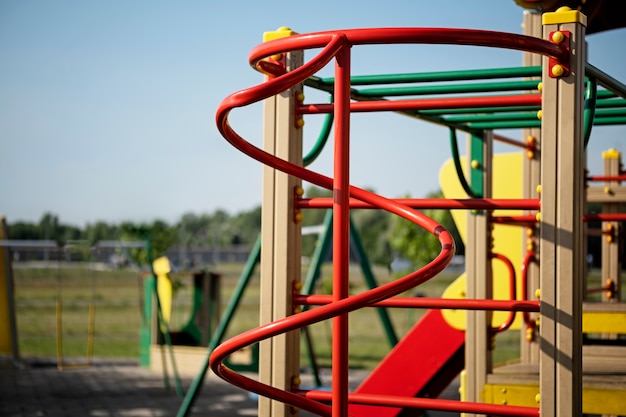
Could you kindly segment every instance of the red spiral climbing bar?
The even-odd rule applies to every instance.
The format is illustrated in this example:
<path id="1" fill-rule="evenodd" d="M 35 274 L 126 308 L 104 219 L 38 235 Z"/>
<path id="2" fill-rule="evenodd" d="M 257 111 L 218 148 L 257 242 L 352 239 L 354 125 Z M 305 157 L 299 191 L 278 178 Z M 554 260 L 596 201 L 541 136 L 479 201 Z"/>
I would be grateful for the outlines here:
<path id="1" fill-rule="evenodd" d="M 496 415 L 537 416 L 539 409 L 463 402 L 355 394 L 347 393 L 347 313 L 364 307 L 402 303 L 396 296 L 434 277 L 446 267 L 454 255 L 454 242 L 450 234 L 440 225 L 415 209 L 415 202 L 388 199 L 349 184 L 349 116 L 351 111 L 389 111 L 421 108 L 478 107 L 496 103 L 500 106 L 514 106 L 540 103 L 541 97 L 536 95 L 490 97 L 438 100 L 373 101 L 365 103 L 353 103 L 350 99 L 350 48 L 355 45 L 378 44 L 446 44 L 484 46 L 523 50 L 549 56 L 565 64 L 569 58 L 568 52 L 559 45 L 527 36 L 496 32 L 464 29 L 420 28 L 396 28 L 392 29 L 360 29 L 312 33 L 273 40 L 256 47 L 249 56 L 252 67 L 270 75 L 267 82 L 233 94 L 226 98 L 217 109 L 216 121 L 219 131 L 234 147 L 265 164 L 318 186 L 333 190 L 333 200 L 313 199 L 298 201 L 299 207 L 332 206 L 334 211 L 333 234 L 334 266 L 333 295 L 322 300 L 309 296 L 296 296 L 294 302 L 321 306 L 256 328 L 232 338 L 216 348 L 211 354 L 210 365 L 214 372 L 226 380 L 245 389 L 320 415 L 346 416 L 348 403 L 454 410 Z M 260 101 L 297 86 L 335 59 L 334 104 L 302 105 L 296 110 L 301 113 L 333 112 L 335 120 L 334 179 L 277 157 L 249 143 L 233 130 L 228 120 L 231 110 Z M 385 210 L 409 220 L 434 235 L 441 243 L 441 253 L 424 267 L 393 282 L 354 296 L 348 296 L 347 277 L 350 208 L 361 206 Z M 257 342 L 328 319 L 333 319 L 333 389 L 331 393 L 315 391 L 303 392 L 284 391 L 238 374 L 224 365 L 226 357 L 239 349 Z M 431 299 L 433 308 L 458 308 L 521 311 L 538 311 L 538 303 L 497 300 L 442 300 L 440 307 Z M 303 66 L 288 72 L 279 62 L 267 58 L 291 51 L 322 48 L 321 52 Z M 475 199 L 472 204 L 456 201 L 456 208 L 484 205 L 485 209 L 498 207 L 501 202 Z M 524 203 L 516 200 L 517 208 L 537 209 L 538 201 L 530 200 Z M 330 406 L 322 402 L 331 400 Z"/>

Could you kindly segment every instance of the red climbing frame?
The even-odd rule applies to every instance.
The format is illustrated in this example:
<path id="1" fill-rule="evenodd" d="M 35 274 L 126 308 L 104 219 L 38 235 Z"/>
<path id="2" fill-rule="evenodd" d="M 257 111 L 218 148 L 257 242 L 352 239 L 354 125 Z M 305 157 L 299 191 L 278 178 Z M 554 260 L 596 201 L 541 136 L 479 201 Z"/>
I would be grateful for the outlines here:
<path id="1" fill-rule="evenodd" d="M 538 416 L 538 408 L 519 407 L 427 399 L 408 398 L 374 394 L 350 394 L 347 389 L 348 371 L 347 312 L 374 305 L 393 304 L 396 296 L 417 286 L 435 276 L 445 268 L 454 255 L 454 241 L 444 228 L 400 200 L 390 200 L 349 184 L 349 114 L 353 111 L 391 111 L 435 108 L 533 105 L 541 104 L 541 95 L 534 95 L 435 100 L 378 101 L 352 103 L 350 96 L 350 50 L 353 46 L 371 44 L 449 44 L 482 46 L 524 50 L 547 56 L 567 65 L 570 55 L 564 46 L 528 36 L 480 30 L 432 28 L 389 28 L 332 31 L 292 36 L 267 42 L 255 48 L 250 55 L 250 62 L 253 67 L 269 75 L 268 82 L 233 94 L 225 99 L 217 110 L 216 121 L 221 134 L 237 149 L 271 167 L 321 187 L 333 190 L 334 229 L 333 234 L 334 283 L 332 299 L 323 301 L 322 306 L 272 322 L 232 338 L 215 349 L 209 360 L 213 371 L 226 380 L 247 390 L 322 415 L 347 416 L 349 403 L 462 411 L 495 415 Z M 231 128 L 228 119 L 230 110 L 263 100 L 291 89 L 316 73 L 335 59 L 334 104 L 304 104 L 295 109 L 299 114 L 333 112 L 335 120 L 335 172 L 333 179 L 282 159 L 249 143 Z M 441 253 L 428 265 L 393 282 L 361 294 L 348 296 L 347 278 L 349 226 L 348 219 L 350 208 L 361 205 L 386 210 L 413 222 L 437 237 L 441 245 Z M 282 390 L 236 373 L 224 365 L 224 359 L 239 348 L 327 319 L 333 319 L 333 392 Z M 512 310 L 538 311 L 538 304 L 531 302 L 472 300 L 439 300 L 437 308 L 502 309 L 505 305 Z M 282 62 L 268 57 L 311 48 L 322 48 L 321 52 L 303 66 L 287 72 Z M 313 298 L 295 296 L 298 303 L 312 303 Z M 316 200 L 302 200 L 299 207 L 314 206 Z M 500 208 L 496 200 L 479 202 L 493 208 Z M 538 200 L 529 200 L 528 207 L 536 207 Z"/>

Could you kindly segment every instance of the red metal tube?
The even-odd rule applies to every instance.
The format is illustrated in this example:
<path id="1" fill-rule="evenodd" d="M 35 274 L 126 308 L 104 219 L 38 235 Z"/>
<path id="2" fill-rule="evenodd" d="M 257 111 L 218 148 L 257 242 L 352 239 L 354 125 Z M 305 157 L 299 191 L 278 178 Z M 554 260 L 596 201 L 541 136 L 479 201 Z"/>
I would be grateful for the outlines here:
<path id="1" fill-rule="evenodd" d="M 539 312 L 539 302 L 531 301 L 509 300 L 473 299 L 452 299 L 420 297 L 393 297 L 369 305 L 369 307 L 421 308 L 434 309 L 453 309 L 474 310 L 507 311 Z M 298 305 L 319 306 L 326 305 L 332 303 L 332 296 L 328 295 L 315 294 L 311 295 L 299 294 L 294 297 L 294 303 Z"/>
<path id="2" fill-rule="evenodd" d="M 365 394 L 359 394 L 353 393 L 348 396 L 350 403 L 355 404 L 378 405 L 383 406 L 432 410 L 467 413 L 484 414 L 496 416 L 537 417 L 539 414 L 539 408 L 490 404 L 451 400 L 424 398 L 410 398 L 387 395 Z M 321 401 L 329 401 L 331 394 L 326 391 L 314 390 L 301 392 L 305 397 Z"/>
<path id="3" fill-rule="evenodd" d="M 523 259 L 521 267 L 521 277 L 522 283 L 521 290 L 521 299 L 525 301 L 527 300 L 528 288 L 528 269 L 531 262 L 538 262 L 534 251 L 531 250 L 526 252 L 526 254 Z M 523 321 L 529 328 L 534 330 L 536 327 L 536 320 L 530 317 L 529 312 L 523 312 Z"/>
<path id="4" fill-rule="evenodd" d="M 583 216 L 583 221 L 587 222 L 592 221 L 626 221 L 626 213 L 600 213 L 596 214 L 587 214 Z"/>
<path id="5" fill-rule="evenodd" d="M 605 175 L 601 175 L 587 176 L 586 179 L 589 182 L 597 182 L 622 181 L 626 181 L 626 175 L 622 174 L 622 175 L 609 176 Z"/>
<path id="6" fill-rule="evenodd" d="M 500 209 L 505 210 L 537 210 L 540 204 L 539 199 L 447 199 L 425 198 L 400 198 L 391 200 L 399 204 L 416 209 L 435 209 L 494 210 Z M 317 198 L 303 198 L 296 201 L 297 208 L 332 208 L 332 199 L 328 198 L 319 197 Z M 363 201 L 352 198 L 349 200 L 350 208 L 356 208 L 363 209 L 376 207 Z"/>
<path id="7" fill-rule="evenodd" d="M 494 140 L 514 146 L 533 151 L 537 148 L 536 147 L 531 145 L 531 144 L 516 140 L 495 133 L 494 132 L 493 137 Z"/>
<path id="8" fill-rule="evenodd" d="M 349 221 L 350 210 L 349 201 L 350 196 L 349 181 L 350 102 L 350 50 L 348 46 L 344 46 L 339 52 L 336 58 L 335 71 L 335 104 L 334 108 L 335 130 L 334 153 L 333 221 L 333 302 L 341 301 L 349 296 L 349 246 L 350 242 Z M 347 416 L 348 407 L 347 397 L 348 391 L 348 313 L 342 313 L 332 319 L 332 377 L 333 381 L 332 400 L 332 417 L 338 417 Z"/>
<path id="9" fill-rule="evenodd" d="M 601 292 L 605 293 L 605 294 L 608 299 L 612 299 L 615 297 L 616 289 L 616 284 L 614 280 L 610 279 L 608 279 L 605 286 L 599 287 L 586 288 L 588 289 L 586 290 L 587 294 L 589 294 Z"/>
<path id="10" fill-rule="evenodd" d="M 491 220 L 495 223 L 515 224 L 516 223 L 522 225 L 531 225 L 537 223 L 537 219 L 535 214 L 526 214 L 528 215 L 508 216 L 493 216 Z M 626 221 L 626 213 L 595 213 L 593 214 L 587 214 L 583 215 L 583 222 L 598 221 Z"/>
<path id="11" fill-rule="evenodd" d="M 449 233 L 439 224 L 417 211 L 352 185 L 349 189 L 351 195 L 360 200 L 400 216 L 418 225 L 434 235 L 441 242 L 442 252 L 428 265 L 393 282 L 361 294 L 315 309 L 265 325 L 236 336 L 217 347 L 212 353 L 209 360 L 211 369 L 218 375 L 227 381 L 245 389 L 276 400 L 285 402 L 320 415 L 332 415 L 329 407 L 301 397 L 291 392 L 285 392 L 236 373 L 223 364 L 226 357 L 241 348 L 262 340 L 349 312 L 397 295 L 409 290 L 435 276 L 447 266 L 454 255 L 454 241 Z M 305 66 L 277 78 L 271 79 L 262 85 L 233 94 L 223 101 L 216 112 L 216 124 L 221 134 L 236 148 L 250 156 L 274 168 L 303 179 L 316 185 L 329 189 L 333 189 L 333 182 L 331 178 L 290 163 L 266 152 L 246 141 L 233 130 L 228 121 L 228 115 L 233 108 L 240 107 L 259 101 L 301 82 L 317 70 L 312 71 L 309 66 Z M 345 43 L 345 39 L 338 35 L 313 61 L 315 67 L 323 67 Z"/>
<path id="12" fill-rule="evenodd" d="M 493 223 L 514 225 L 523 226 L 533 225 L 537 223 L 537 219 L 535 214 L 526 214 L 528 215 L 506 216 L 492 216 L 491 220 Z"/>
<path id="13" fill-rule="evenodd" d="M 450 109 L 466 108 L 495 107 L 534 106 L 541 105 L 541 94 L 524 94 L 523 95 L 491 96 L 459 97 L 397 100 L 384 100 L 353 102 L 349 105 L 352 112 L 402 111 Z M 302 114 L 319 114 L 332 113 L 335 103 L 321 103 L 319 104 L 305 104 L 298 106 L 297 111 Z"/>
<path id="14" fill-rule="evenodd" d="M 505 256 L 501 254 L 495 253 L 491 253 L 490 258 L 499 260 L 503 262 L 507 268 L 509 273 L 509 287 L 510 285 L 509 298 L 511 300 L 516 300 L 516 276 L 515 269 L 510 259 Z M 492 327 L 491 330 L 493 333 L 497 333 L 502 332 L 508 329 L 512 325 L 516 315 L 515 311 L 511 311 L 506 321 L 497 327 Z"/>
<path id="15" fill-rule="evenodd" d="M 546 56 L 552 57 L 563 63 L 569 63 L 569 51 L 562 45 L 553 43 L 539 38 L 523 35 L 502 32 L 470 29 L 401 27 L 403 28 L 383 28 L 355 29 L 328 31 L 303 34 L 273 40 L 259 45 L 253 48 L 249 56 L 249 63 L 253 68 L 258 69 L 258 62 L 270 56 L 295 50 L 302 50 L 324 48 L 338 35 L 345 37 L 348 43 L 352 45 L 381 44 L 434 44 L 467 45 L 503 48 L 537 53 Z"/>

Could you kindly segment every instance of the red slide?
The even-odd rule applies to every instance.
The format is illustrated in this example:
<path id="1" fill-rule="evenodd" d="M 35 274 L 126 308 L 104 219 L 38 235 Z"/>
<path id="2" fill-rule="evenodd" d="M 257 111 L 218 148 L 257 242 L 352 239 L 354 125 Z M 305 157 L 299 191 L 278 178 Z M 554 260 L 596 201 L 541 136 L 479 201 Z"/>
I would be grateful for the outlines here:
<path id="1" fill-rule="evenodd" d="M 390 352 L 354 392 L 360 394 L 375 393 L 381 395 L 406 396 L 435 398 L 451 383 L 464 367 L 464 350 L 465 332 L 453 328 L 444 320 L 441 310 L 429 310 L 423 317 Z M 396 417 L 403 408 L 381 407 L 352 404 L 349 407 L 349 415 L 357 417 L 375 416 L 380 417 Z M 413 410 L 413 414 L 402 415 L 419 415 L 421 410 Z"/>

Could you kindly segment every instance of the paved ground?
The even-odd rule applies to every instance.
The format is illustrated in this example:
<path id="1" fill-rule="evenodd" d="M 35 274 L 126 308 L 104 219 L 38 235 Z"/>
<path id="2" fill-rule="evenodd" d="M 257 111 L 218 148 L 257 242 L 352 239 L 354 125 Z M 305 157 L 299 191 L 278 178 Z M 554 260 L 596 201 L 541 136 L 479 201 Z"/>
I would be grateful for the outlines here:
<path id="1" fill-rule="evenodd" d="M 134 361 L 98 360 L 90 367 L 59 370 L 54 362 L 26 361 L 18 368 L 10 362 L 0 360 L 0 417 L 67 417 L 82 416 L 105 417 L 144 417 L 175 416 L 182 401 L 175 393 L 174 389 L 166 390 L 163 375 L 140 367 Z M 218 417 L 257 416 L 257 401 L 246 392 L 211 375 L 207 380 L 202 391 L 191 412 L 191 417 Z M 364 373 L 351 373 L 351 385 L 358 384 Z M 191 384 L 192 375 L 182 379 L 184 390 Z M 429 415 L 451 416 L 455 414 L 434 414 Z"/>
<path id="2" fill-rule="evenodd" d="M 137 366 L 136 362 L 124 361 L 108 361 L 98 360 L 90 367 L 59 370 L 54 363 L 33 362 L 17 370 L 12 364 L 5 364 L 0 369 L 0 416 L 31 417 L 48 416 L 53 417 L 86 416 L 102 417 L 121 416 L 126 417 L 175 416 L 183 399 L 178 397 L 173 389 L 166 389 L 162 375 Z M 256 401 L 245 392 L 212 376 L 205 386 L 192 411 L 192 416 L 210 416 L 223 417 L 256 415 Z M 183 377 L 182 384 L 185 389 L 190 385 L 192 377 Z"/>

